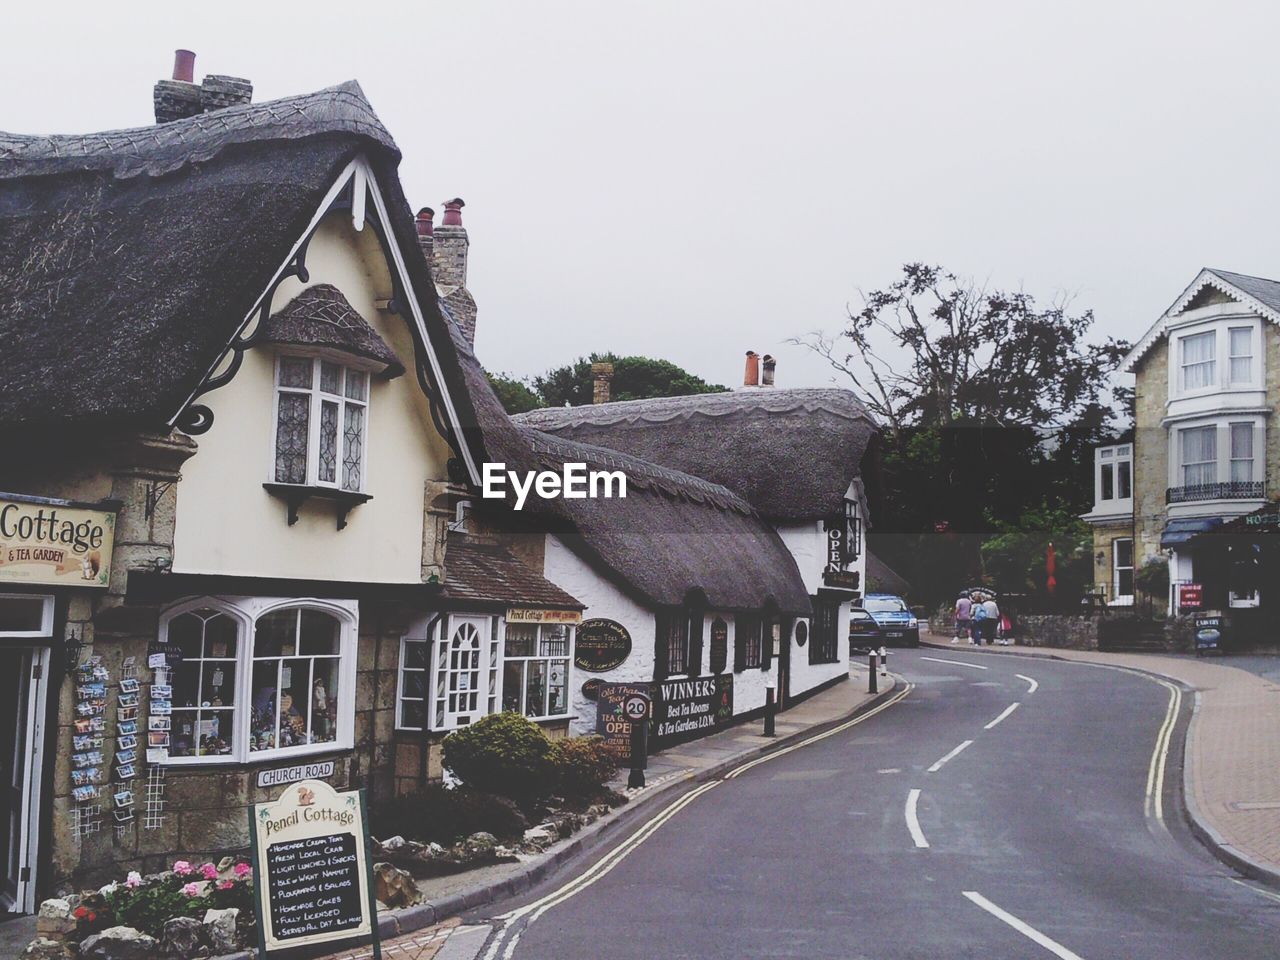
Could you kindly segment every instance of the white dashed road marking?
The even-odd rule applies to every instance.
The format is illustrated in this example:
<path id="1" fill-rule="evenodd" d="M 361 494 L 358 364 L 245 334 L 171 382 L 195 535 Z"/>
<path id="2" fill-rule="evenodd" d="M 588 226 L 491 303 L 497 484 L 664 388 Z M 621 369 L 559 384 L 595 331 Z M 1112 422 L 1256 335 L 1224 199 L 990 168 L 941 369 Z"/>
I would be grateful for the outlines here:
<path id="1" fill-rule="evenodd" d="M 932 773 L 937 772 L 948 762 L 964 750 L 974 742 L 973 740 L 966 740 L 927 769 L 927 772 Z"/>
<path id="2" fill-rule="evenodd" d="M 917 810 L 921 789 L 914 788 L 909 791 L 905 809 L 905 815 L 907 826 L 916 848 L 926 848 L 930 846 L 922 831 L 918 818 Z"/>
<path id="3" fill-rule="evenodd" d="M 964 891 L 962 895 L 979 907 L 1002 921 L 1018 932 L 1047 950 L 1062 960 L 1083 960 L 1077 954 L 999 907 L 975 891 Z"/>

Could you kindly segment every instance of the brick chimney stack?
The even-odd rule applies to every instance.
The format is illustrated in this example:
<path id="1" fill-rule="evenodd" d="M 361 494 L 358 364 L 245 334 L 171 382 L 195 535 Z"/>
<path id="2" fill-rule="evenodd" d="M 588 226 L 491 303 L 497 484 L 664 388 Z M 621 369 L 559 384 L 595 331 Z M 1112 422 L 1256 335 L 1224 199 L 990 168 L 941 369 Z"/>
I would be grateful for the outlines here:
<path id="1" fill-rule="evenodd" d="M 160 124 L 251 102 L 253 85 L 246 79 L 222 75 L 207 75 L 201 84 L 194 83 L 194 69 L 195 55 L 192 51 L 181 49 L 176 50 L 172 79 L 157 81 L 153 91 L 153 100 L 156 122 Z"/>
<path id="2" fill-rule="evenodd" d="M 760 386 L 768 388 L 775 387 L 775 378 L 776 360 L 771 355 L 765 354 L 761 360 L 761 365 L 762 373 Z"/>
<path id="3" fill-rule="evenodd" d="M 433 228 L 430 260 L 438 294 L 469 343 L 474 344 L 477 311 L 474 299 L 466 287 L 469 240 L 466 228 L 462 224 L 462 208 L 466 205 L 461 198 L 445 201 L 442 222 Z"/>
<path id="4" fill-rule="evenodd" d="M 748 388 L 759 387 L 759 356 L 752 350 L 746 351 L 746 357 L 743 386 Z"/>
<path id="5" fill-rule="evenodd" d="M 609 362 L 596 362 L 591 364 L 591 372 L 593 380 L 593 404 L 604 404 L 610 401 L 611 380 L 614 372 L 614 365 Z"/>

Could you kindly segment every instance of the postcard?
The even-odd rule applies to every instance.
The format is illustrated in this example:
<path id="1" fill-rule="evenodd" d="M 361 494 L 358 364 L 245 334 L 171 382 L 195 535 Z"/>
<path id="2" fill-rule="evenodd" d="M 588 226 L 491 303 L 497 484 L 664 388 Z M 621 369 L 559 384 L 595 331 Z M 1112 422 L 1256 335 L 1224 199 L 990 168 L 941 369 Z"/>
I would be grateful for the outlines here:
<path id="1" fill-rule="evenodd" d="M 166 731 L 162 732 L 148 732 L 148 747 L 169 747 L 170 743 L 169 733 Z"/>

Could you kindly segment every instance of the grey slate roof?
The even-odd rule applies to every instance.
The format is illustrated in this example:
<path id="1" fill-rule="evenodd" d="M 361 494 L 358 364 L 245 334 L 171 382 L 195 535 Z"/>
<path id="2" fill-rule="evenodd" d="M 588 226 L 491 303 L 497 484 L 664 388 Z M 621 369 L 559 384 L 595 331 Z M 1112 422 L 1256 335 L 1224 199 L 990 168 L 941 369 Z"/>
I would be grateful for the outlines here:
<path id="1" fill-rule="evenodd" d="M 1214 268 L 1207 268 L 1211 273 L 1256 299 L 1268 307 L 1280 313 L 1280 281 L 1246 275 Z"/>
<path id="2" fill-rule="evenodd" d="M 850 391 L 839 389 L 761 389 L 536 410 L 516 416 L 516 422 L 550 433 L 628 453 L 726 487 L 743 498 L 764 516 L 777 519 L 815 519 L 837 512 L 851 483 L 858 475 L 863 454 L 877 426 L 872 416 Z"/>
<path id="3" fill-rule="evenodd" d="M 904 596 L 910 591 L 910 583 L 886 564 L 876 555 L 868 551 L 866 558 L 866 581 L 865 592 L 881 592 Z"/>

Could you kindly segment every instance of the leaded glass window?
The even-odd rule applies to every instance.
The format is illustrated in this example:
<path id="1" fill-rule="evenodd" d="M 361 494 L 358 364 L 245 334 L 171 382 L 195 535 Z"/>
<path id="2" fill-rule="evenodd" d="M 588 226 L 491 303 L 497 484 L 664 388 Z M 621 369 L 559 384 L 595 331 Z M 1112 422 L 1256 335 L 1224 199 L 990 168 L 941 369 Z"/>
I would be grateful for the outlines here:
<path id="1" fill-rule="evenodd" d="M 363 486 L 369 380 L 369 373 L 319 358 L 280 356 L 277 368 L 277 398 L 274 481 L 280 483 L 338 487 L 349 492 L 360 492 Z"/>

